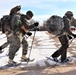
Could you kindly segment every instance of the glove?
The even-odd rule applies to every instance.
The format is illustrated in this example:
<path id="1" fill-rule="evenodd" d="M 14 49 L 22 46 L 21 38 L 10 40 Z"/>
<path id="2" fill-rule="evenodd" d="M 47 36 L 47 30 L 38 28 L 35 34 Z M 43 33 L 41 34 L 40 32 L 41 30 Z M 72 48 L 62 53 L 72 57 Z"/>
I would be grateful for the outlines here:
<path id="1" fill-rule="evenodd" d="M 72 36 L 68 35 L 68 38 L 71 39 L 72 39 Z"/>
<path id="2" fill-rule="evenodd" d="M 33 24 L 37 27 L 39 24 L 40 23 L 36 22 Z"/>
<path id="3" fill-rule="evenodd" d="M 76 34 L 73 34 L 73 37 L 76 38 Z"/>
<path id="4" fill-rule="evenodd" d="M 30 32 L 25 33 L 29 36 L 31 36 L 33 34 Z"/>

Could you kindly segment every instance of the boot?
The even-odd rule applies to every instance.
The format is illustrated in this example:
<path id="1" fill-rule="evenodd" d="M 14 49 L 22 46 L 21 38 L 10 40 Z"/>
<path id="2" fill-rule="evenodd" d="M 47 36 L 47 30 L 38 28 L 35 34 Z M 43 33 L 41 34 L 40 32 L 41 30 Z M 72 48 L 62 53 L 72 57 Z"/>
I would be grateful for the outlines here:
<path id="1" fill-rule="evenodd" d="M 9 64 L 12 64 L 13 62 L 12 58 L 11 60 L 10 58 L 8 61 Z"/>
<path id="2" fill-rule="evenodd" d="M 30 60 L 30 59 L 25 56 L 27 55 L 22 55 L 21 60 L 22 62 L 26 62 Z"/>
<path id="3" fill-rule="evenodd" d="M 3 53 L 2 48 L 0 45 L 0 53 Z"/>
<path id="4" fill-rule="evenodd" d="M 65 63 L 70 61 L 67 57 L 65 60 L 61 60 L 61 63 Z"/>
<path id="5" fill-rule="evenodd" d="M 54 61 L 58 62 L 58 61 L 57 57 L 52 57 Z"/>
<path id="6" fill-rule="evenodd" d="M 9 59 L 8 64 L 8 66 L 17 66 L 19 64 L 11 59 Z"/>

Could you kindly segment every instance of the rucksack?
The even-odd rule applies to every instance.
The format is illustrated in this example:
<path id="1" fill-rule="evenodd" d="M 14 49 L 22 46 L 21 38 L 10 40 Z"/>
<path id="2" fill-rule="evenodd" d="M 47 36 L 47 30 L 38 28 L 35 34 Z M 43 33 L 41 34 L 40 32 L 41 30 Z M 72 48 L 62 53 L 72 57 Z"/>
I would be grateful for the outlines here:
<path id="1" fill-rule="evenodd" d="M 17 27 L 17 29 L 22 26 L 21 17 L 21 15 L 19 14 L 14 14 L 11 19 L 10 24 L 11 22 L 11 26 L 13 30 L 16 30 Z"/>
<path id="2" fill-rule="evenodd" d="M 10 15 L 16 14 L 17 12 L 21 10 L 21 6 L 17 6 L 13 7 L 10 11 Z"/>
<path id="3" fill-rule="evenodd" d="M 21 6 L 17 6 L 13 8 L 12 8 L 9 15 L 4 15 L 1 19 L 1 27 L 2 33 L 5 33 L 7 25 L 9 25 L 11 31 L 12 30 L 12 26 L 15 22 L 15 25 L 17 25 L 16 22 L 16 18 L 17 18 L 21 19 L 19 17 L 15 17 L 15 16 L 17 13 L 21 8 Z M 13 20 L 13 21 L 12 22 L 12 20 Z M 17 22 L 18 22 L 18 21 L 17 20 Z"/>
<path id="4" fill-rule="evenodd" d="M 64 25 L 63 18 L 59 16 L 55 15 L 51 16 L 46 22 L 46 26 L 47 25 L 49 29 L 48 32 L 50 32 L 54 35 L 60 35 L 61 34 L 64 27 Z"/>
<path id="5" fill-rule="evenodd" d="M 2 33 L 5 33 L 6 29 L 6 25 L 10 25 L 10 16 L 8 15 L 4 15 L 1 19 L 1 27 Z"/>

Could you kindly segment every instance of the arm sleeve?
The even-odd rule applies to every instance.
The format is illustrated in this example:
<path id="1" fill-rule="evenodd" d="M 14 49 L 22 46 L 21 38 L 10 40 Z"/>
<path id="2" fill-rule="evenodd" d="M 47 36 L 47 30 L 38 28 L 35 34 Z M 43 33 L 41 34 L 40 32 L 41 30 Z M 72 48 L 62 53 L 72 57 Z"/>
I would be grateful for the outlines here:
<path id="1" fill-rule="evenodd" d="M 71 35 L 73 35 L 72 31 L 71 33 L 69 22 L 68 19 L 65 19 L 64 22 L 64 26 L 65 24 L 64 29 L 65 31 Z"/>
<path id="2" fill-rule="evenodd" d="M 21 19 L 22 21 L 22 25 L 24 25 L 24 27 L 28 30 L 34 28 L 36 26 L 34 24 L 30 25 L 29 24 L 26 19 L 27 18 L 22 17 Z"/>

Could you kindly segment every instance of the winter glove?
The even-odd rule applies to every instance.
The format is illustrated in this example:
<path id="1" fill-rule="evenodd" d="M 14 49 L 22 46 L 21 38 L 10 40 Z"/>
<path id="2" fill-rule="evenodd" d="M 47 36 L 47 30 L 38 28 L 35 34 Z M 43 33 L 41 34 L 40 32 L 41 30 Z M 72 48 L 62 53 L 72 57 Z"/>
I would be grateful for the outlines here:
<path id="1" fill-rule="evenodd" d="M 67 35 L 69 39 L 72 39 L 72 36 L 68 35 Z"/>
<path id="2" fill-rule="evenodd" d="M 73 37 L 76 38 L 76 34 L 73 34 Z"/>
<path id="3" fill-rule="evenodd" d="M 33 24 L 37 27 L 39 24 L 40 23 L 36 22 Z"/>
<path id="4" fill-rule="evenodd" d="M 29 36 L 31 36 L 33 34 L 30 32 L 25 33 Z"/>

